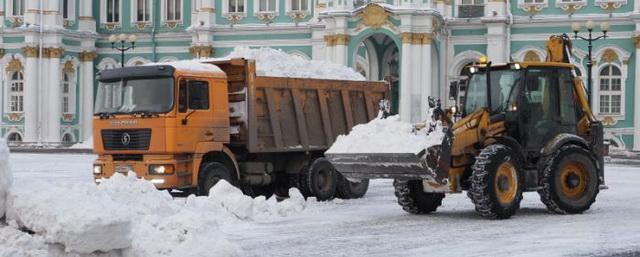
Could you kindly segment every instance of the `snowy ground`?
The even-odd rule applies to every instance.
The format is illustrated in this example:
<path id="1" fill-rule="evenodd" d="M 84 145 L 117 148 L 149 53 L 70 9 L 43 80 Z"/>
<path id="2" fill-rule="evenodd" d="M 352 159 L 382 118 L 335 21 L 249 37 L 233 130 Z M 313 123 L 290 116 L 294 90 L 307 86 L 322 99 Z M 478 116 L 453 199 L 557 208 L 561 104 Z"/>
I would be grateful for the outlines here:
<path id="1" fill-rule="evenodd" d="M 593 208 L 583 215 L 555 215 L 547 214 L 536 193 L 526 193 L 520 211 L 512 219 L 499 221 L 482 219 L 474 213 L 472 203 L 463 195 L 448 195 L 443 206 L 436 214 L 424 216 L 410 215 L 402 211 L 395 201 L 390 180 L 377 180 L 372 182 L 369 192 L 364 199 L 311 204 L 302 212 L 276 221 L 258 222 L 234 222 L 219 225 L 227 239 L 239 245 L 247 256 L 466 256 L 640 256 L 640 171 L 639 167 L 608 166 L 606 177 L 610 189 L 602 192 Z M 78 183 L 91 183 L 91 165 L 94 155 L 66 155 L 12 154 L 11 159 L 16 187 L 27 187 L 34 182 L 45 181 L 64 185 Z M 3 243 L 2 235 L 11 233 L 6 228 L 0 230 L 0 249 Z M 5 239 L 18 238 L 14 236 Z M 213 255 L 216 249 L 211 249 Z"/>

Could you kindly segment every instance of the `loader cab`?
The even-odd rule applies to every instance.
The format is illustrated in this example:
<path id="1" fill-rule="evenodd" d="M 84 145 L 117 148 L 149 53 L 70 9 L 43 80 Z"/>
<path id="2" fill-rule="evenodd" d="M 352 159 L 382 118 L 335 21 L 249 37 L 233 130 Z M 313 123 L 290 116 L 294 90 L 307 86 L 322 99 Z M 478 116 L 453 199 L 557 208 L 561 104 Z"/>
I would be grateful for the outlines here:
<path id="1" fill-rule="evenodd" d="M 571 71 L 572 65 L 561 63 L 513 63 L 490 67 L 488 77 L 486 66 L 477 66 L 473 68 L 462 109 L 464 117 L 483 108 L 490 108 L 491 123 L 504 121 L 508 136 L 513 138 L 522 145 L 528 156 L 536 157 L 544 145 L 560 133 L 577 134 L 577 122 L 582 115 L 574 93 L 573 78 Z"/>

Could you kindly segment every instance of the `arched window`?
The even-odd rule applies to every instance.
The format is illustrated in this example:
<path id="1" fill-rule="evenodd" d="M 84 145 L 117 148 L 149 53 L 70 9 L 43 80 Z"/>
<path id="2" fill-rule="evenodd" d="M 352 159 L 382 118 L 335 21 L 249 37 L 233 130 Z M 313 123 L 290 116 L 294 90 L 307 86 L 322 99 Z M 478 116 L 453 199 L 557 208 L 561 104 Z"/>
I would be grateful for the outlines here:
<path id="1" fill-rule="evenodd" d="M 67 146 L 69 146 L 73 144 L 74 142 L 73 143 L 73 138 L 69 133 L 65 133 L 63 137 L 62 138 L 62 143 Z"/>
<path id="2" fill-rule="evenodd" d="M 8 135 L 7 140 L 9 142 L 22 142 L 22 138 L 20 134 L 15 132 Z"/>
<path id="3" fill-rule="evenodd" d="M 604 115 L 622 115 L 622 107 L 624 106 L 623 99 L 622 74 L 620 69 L 616 66 L 612 65 L 606 65 L 599 71 L 599 114 Z"/>
<path id="4" fill-rule="evenodd" d="M 24 110 L 24 77 L 22 71 L 15 71 L 10 74 L 9 79 L 10 77 L 9 84 L 9 112 L 14 113 L 22 113 Z"/>

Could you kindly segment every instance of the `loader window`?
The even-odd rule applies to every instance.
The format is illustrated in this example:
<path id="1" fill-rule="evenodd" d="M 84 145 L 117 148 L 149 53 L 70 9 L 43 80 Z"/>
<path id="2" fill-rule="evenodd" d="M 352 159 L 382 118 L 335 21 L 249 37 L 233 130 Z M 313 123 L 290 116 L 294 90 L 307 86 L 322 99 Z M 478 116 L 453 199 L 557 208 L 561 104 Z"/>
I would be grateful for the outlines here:
<path id="1" fill-rule="evenodd" d="M 491 70 L 490 79 L 491 77 L 491 106 L 492 108 L 491 113 L 499 113 L 505 111 L 515 99 L 514 88 L 520 82 L 521 73 L 519 70 L 501 69 Z M 472 75 L 468 84 L 464 105 L 464 115 L 469 114 L 475 111 L 479 108 L 487 107 L 487 80 L 486 71 L 483 70 Z"/>

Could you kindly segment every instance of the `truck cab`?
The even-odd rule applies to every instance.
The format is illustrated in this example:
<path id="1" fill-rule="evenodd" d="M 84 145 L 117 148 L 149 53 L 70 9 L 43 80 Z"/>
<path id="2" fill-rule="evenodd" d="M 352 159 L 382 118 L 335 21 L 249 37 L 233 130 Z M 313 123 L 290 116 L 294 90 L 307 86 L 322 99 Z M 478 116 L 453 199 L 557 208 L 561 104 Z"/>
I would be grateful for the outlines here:
<path id="1" fill-rule="evenodd" d="M 99 82 L 95 102 L 94 131 L 94 152 L 99 155 L 94 164 L 93 172 L 96 183 L 116 173 L 134 172 L 137 176 L 149 180 L 159 188 L 194 188 L 203 153 L 214 150 L 223 151 L 224 145 L 229 142 L 229 113 L 227 87 L 227 78 L 224 72 L 214 65 L 195 62 L 178 62 L 171 65 L 157 65 L 122 68 L 102 71 L 98 75 Z"/>

